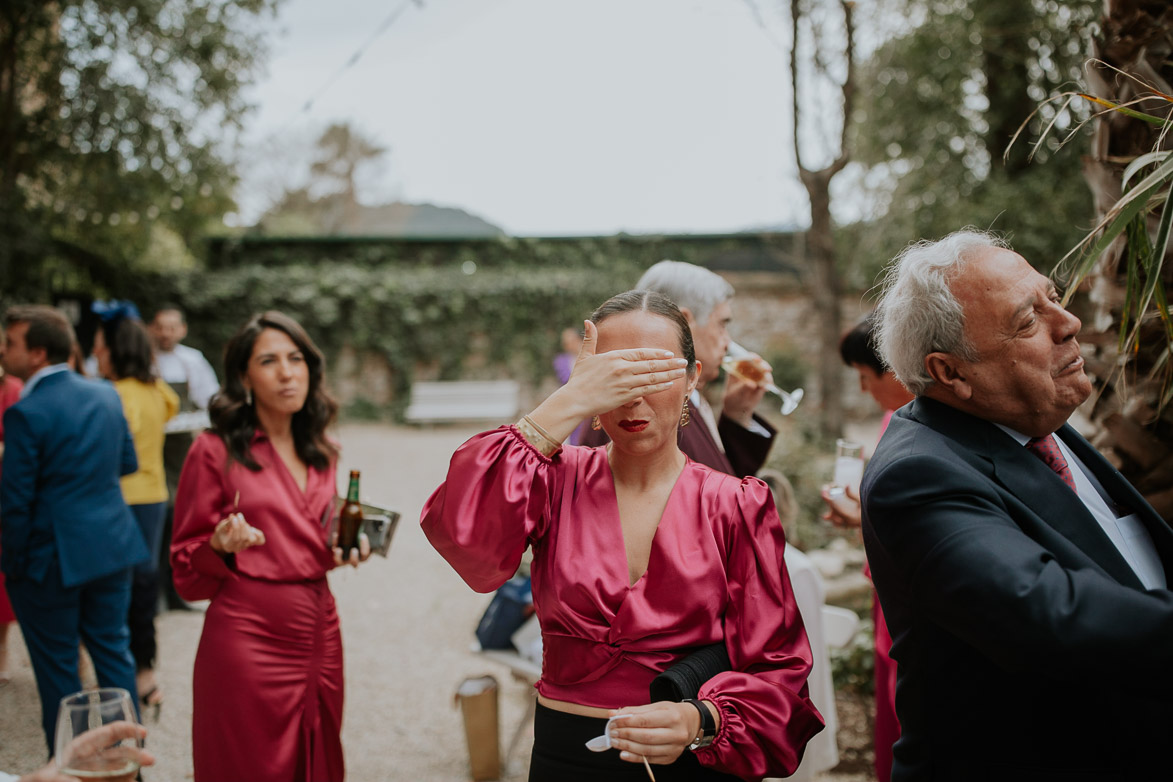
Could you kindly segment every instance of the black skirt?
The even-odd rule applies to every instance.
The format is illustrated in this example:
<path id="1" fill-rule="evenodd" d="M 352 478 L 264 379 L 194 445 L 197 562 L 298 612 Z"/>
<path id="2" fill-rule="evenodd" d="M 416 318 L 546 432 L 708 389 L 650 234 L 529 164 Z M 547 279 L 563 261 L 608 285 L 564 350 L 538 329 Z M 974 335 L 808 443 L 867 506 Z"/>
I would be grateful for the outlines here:
<path id="1" fill-rule="evenodd" d="M 539 703 L 536 708 L 534 730 L 535 737 L 529 772 L 529 782 L 596 782 L 601 779 L 610 782 L 650 782 L 643 763 L 620 760 L 620 752 L 613 749 L 597 753 L 587 749 L 586 742 L 604 734 L 607 720 L 570 714 L 548 708 Z M 702 767 L 692 752 L 686 751 L 671 765 L 651 765 L 656 782 L 736 782 L 740 778 Z"/>

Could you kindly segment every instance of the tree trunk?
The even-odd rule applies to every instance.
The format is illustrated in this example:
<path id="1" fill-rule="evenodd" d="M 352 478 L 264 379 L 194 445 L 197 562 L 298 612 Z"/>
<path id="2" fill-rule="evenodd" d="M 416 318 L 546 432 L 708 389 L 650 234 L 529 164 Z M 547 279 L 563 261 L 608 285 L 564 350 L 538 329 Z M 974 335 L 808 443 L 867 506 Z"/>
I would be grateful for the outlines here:
<path id="1" fill-rule="evenodd" d="M 819 341 L 822 356 L 818 367 L 818 383 L 821 412 L 819 424 L 821 434 L 828 438 L 840 436 L 843 424 L 842 369 L 838 354 L 838 344 L 841 337 L 842 321 L 840 305 L 842 284 L 836 266 L 836 255 L 831 214 L 829 189 L 831 177 L 827 170 L 815 172 L 801 170 L 800 175 L 810 200 L 811 224 L 806 236 L 807 254 Z"/>

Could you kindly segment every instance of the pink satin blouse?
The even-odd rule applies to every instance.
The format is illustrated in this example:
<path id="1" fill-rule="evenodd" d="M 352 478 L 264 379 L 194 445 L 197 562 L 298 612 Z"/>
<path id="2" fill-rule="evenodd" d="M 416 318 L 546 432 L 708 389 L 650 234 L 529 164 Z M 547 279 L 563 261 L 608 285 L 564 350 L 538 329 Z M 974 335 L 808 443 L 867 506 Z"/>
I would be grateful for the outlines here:
<path id="1" fill-rule="evenodd" d="M 262 469 L 254 473 L 236 461 L 228 461 L 227 450 L 221 438 L 210 431 L 200 434 L 187 454 L 176 493 L 171 559 L 177 591 L 187 600 L 211 599 L 225 579 L 238 574 L 256 579 L 283 582 L 318 580 L 335 566 L 321 521 L 328 504 L 335 496 L 335 466 L 322 471 L 308 466 L 306 490 L 302 491 L 264 433 L 258 430 L 251 444 L 252 453 Z M 265 543 L 224 558 L 212 550 L 209 542 L 217 523 L 235 510 L 241 513 L 249 524 L 265 533 Z"/>
<path id="2" fill-rule="evenodd" d="M 648 703 L 651 679 L 698 647 L 725 641 L 733 668 L 703 685 L 699 698 L 711 700 L 722 712 L 721 728 L 714 743 L 696 753 L 701 764 L 749 779 L 793 773 L 808 739 L 824 726 L 808 696 L 806 681 L 813 658 L 783 563 L 784 535 L 768 487 L 754 477 L 739 480 L 689 460 L 671 493 L 653 541 L 647 571 L 633 586 L 629 577 L 614 485 L 605 449 L 568 446 L 552 460 L 539 453 L 511 426 L 474 436 L 454 453 L 446 481 L 425 504 L 421 522 L 429 541 L 476 592 L 491 592 L 515 573 L 526 546 L 533 545 L 532 586 L 543 637 L 543 673 L 537 689 L 546 697 L 606 709 Z"/>

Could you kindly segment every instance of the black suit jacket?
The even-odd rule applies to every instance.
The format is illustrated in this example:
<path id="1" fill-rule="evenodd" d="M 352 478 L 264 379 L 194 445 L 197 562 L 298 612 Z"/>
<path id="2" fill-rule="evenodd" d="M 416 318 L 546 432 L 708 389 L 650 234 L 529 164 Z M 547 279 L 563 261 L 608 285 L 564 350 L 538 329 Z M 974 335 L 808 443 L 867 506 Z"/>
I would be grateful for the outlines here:
<path id="1" fill-rule="evenodd" d="M 1173 591 L 1146 590 L 1079 498 L 1044 464 L 995 425 L 921 397 L 895 414 L 865 473 L 862 486 L 864 538 L 872 574 L 893 639 L 892 656 L 898 663 L 896 706 L 903 733 L 894 750 L 893 782 L 991 780 L 1133 780 L 1173 778 L 1168 742 L 1173 733 Z M 1068 425 L 1057 433 L 1093 472 L 1116 503 L 1140 514 L 1173 583 L 1173 532 L 1123 477 Z"/>

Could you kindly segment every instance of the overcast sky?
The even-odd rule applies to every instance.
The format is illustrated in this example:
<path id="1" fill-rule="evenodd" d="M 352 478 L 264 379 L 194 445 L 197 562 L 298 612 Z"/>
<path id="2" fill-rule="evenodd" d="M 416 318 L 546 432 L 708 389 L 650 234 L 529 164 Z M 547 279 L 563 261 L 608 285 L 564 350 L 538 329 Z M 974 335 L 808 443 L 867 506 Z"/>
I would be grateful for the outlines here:
<path id="1" fill-rule="evenodd" d="M 787 24 L 776 0 L 756 0 L 764 28 L 747 0 L 592 0 L 585 2 L 526 0 L 287 0 L 271 25 L 269 68 L 249 95 L 259 107 L 246 125 L 250 160 L 241 192 L 242 219 L 252 221 L 278 189 L 308 169 L 305 147 L 330 122 L 345 121 L 388 148 L 387 166 L 363 188 L 362 199 L 369 203 L 395 199 L 460 207 L 517 235 L 608 234 L 615 232 L 718 232 L 806 222 L 806 197 L 795 177 L 789 119 Z M 394 22 L 371 42 L 379 27 L 397 12 Z M 344 69 L 353 54 L 369 43 L 356 63 Z"/>

